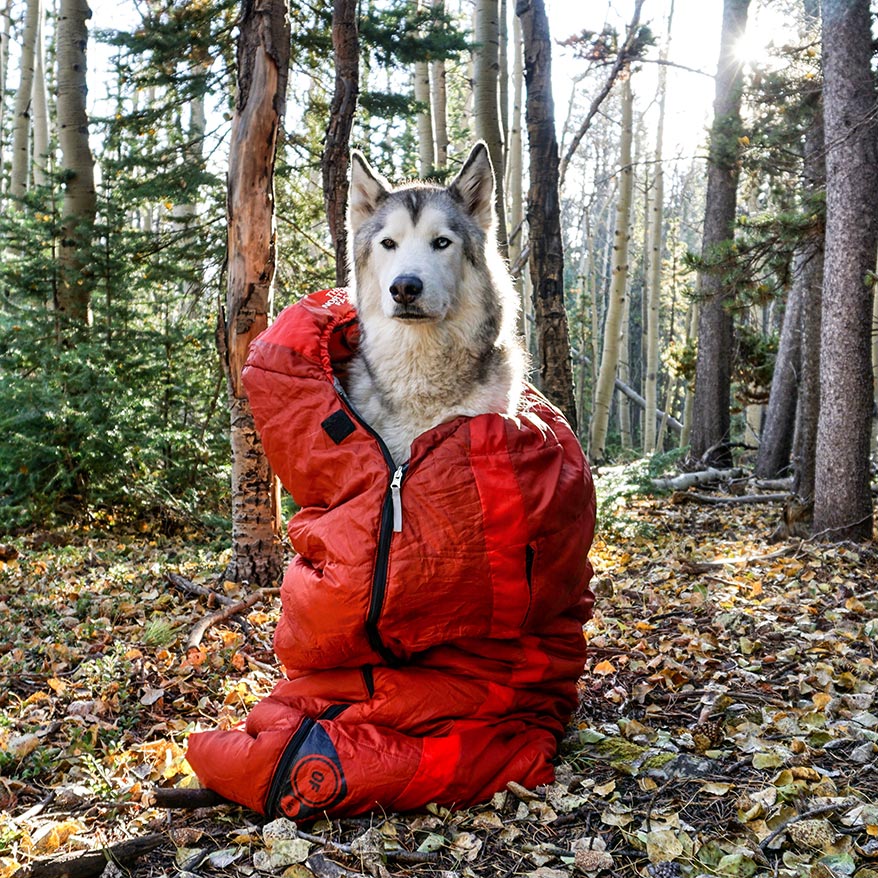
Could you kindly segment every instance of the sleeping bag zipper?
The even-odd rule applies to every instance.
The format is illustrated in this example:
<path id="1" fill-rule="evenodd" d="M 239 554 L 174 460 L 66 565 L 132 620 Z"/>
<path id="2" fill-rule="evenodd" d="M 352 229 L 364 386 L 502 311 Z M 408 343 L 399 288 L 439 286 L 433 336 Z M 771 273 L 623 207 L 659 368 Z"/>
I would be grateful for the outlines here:
<path id="1" fill-rule="evenodd" d="M 397 467 L 383 439 L 360 415 L 351 402 L 339 380 L 335 378 L 333 382 L 336 392 L 362 427 L 377 441 L 390 473 L 389 487 L 383 502 L 370 600 L 365 626 L 369 644 L 389 666 L 397 666 L 401 660 L 383 643 L 378 627 L 386 591 L 392 534 L 402 530 L 402 509 L 401 488 L 403 479 L 408 468 L 407 462 Z"/>

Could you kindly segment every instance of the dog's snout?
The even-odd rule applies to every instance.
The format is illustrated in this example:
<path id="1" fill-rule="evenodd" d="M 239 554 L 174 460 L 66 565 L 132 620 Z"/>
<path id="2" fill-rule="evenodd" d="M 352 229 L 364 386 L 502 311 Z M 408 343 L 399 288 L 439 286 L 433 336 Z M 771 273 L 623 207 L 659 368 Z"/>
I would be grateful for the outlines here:
<path id="1" fill-rule="evenodd" d="M 396 277 L 390 287 L 390 291 L 395 302 L 402 305 L 407 305 L 413 303 L 420 295 L 423 291 L 423 283 L 419 277 L 412 275 L 401 275 Z"/>

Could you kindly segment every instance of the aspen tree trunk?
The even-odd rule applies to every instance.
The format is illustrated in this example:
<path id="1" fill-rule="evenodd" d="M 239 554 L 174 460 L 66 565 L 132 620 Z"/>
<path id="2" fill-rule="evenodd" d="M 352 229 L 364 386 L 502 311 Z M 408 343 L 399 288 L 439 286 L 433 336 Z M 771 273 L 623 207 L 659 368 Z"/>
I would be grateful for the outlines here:
<path id="1" fill-rule="evenodd" d="M 477 45 L 473 54 L 473 109 L 476 137 L 485 141 L 490 155 L 496 180 L 495 206 L 497 217 L 498 244 L 504 257 L 508 257 L 508 234 L 506 222 L 504 188 L 505 168 L 503 134 L 500 121 L 498 84 L 500 65 L 500 55 L 499 38 L 500 32 L 498 0 L 476 0 L 475 11 L 475 40 Z"/>
<path id="2" fill-rule="evenodd" d="M 418 174 L 422 179 L 429 177 L 432 173 L 436 164 L 434 152 L 435 145 L 431 109 L 431 93 L 428 61 L 419 61 L 414 63 L 414 97 L 420 106 L 416 115 L 418 142 Z"/>
<path id="3" fill-rule="evenodd" d="M 643 451 L 645 455 L 657 450 L 655 410 L 657 406 L 659 359 L 659 326 L 662 271 L 662 245 L 664 182 L 663 161 L 663 138 L 667 84 L 667 66 L 663 64 L 659 67 L 658 94 L 658 115 L 654 156 L 654 175 L 650 214 L 648 218 L 648 272 L 646 280 L 645 361 L 644 394 L 646 405 L 644 416 Z M 673 20 L 673 1 L 668 16 L 666 40 L 661 53 L 661 60 L 667 61 Z"/>
<path id="4" fill-rule="evenodd" d="M 504 180 L 506 164 L 508 160 L 509 130 L 510 121 L 509 114 L 509 67 L 508 46 L 509 42 L 508 25 L 508 11 L 507 0 L 500 0 L 499 7 L 499 55 L 498 92 L 501 138 L 504 149 Z"/>
<path id="5" fill-rule="evenodd" d="M 622 320 L 619 344 L 619 359 L 616 374 L 619 380 L 631 387 L 630 352 L 631 343 L 630 334 L 630 309 L 631 299 L 630 295 L 626 295 L 624 299 Z M 623 449 L 629 449 L 633 447 L 631 407 L 627 396 L 621 395 L 616 397 L 618 413 L 620 436 L 620 444 Z"/>
<path id="6" fill-rule="evenodd" d="M 274 583 L 282 571 L 282 549 L 279 537 L 279 486 L 268 465 L 240 377 L 250 342 L 269 325 L 275 269 L 275 244 L 273 176 L 280 117 L 284 109 L 290 49 L 290 29 L 285 0 L 256 0 L 243 4 L 237 52 L 238 92 L 231 133 L 228 186 L 228 272 L 225 326 L 219 337 L 226 358 L 231 416 L 233 553 L 225 574 L 226 579 L 259 588 Z"/>
<path id="7" fill-rule="evenodd" d="M 6 0 L 0 11 L 0 168 L 5 167 L 5 155 L 7 143 L 6 138 L 6 91 L 8 68 L 9 45 L 11 26 L 11 12 L 12 0 Z"/>
<path id="8" fill-rule="evenodd" d="M 335 64 L 335 84 L 321 165 L 322 169 L 324 200 L 330 232 L 336 255 L 336 286 L 343 286 L 347 284 L 349 271 L 347 260 L 346 210 L 348 191 L 348 170 L 350 159 L 350 138 L 359 90 L 359 41 L 357 15 L 358 0 L 333 0 L 332 36 Z"/>
<path id="9" fill-rule="evenodd" d="M 513 20 L 513 63 L 512 86 L 513 101 L 509 141 L 506 191 L 508 196 L 510 237 L 509 242 L 509 261 L 511 266 L 518 266 L 521 260 L 524 234 L 523 187 L 522 103 L 524 78 L 523 69 L 523 52 L 520 20 L 516 16 Z M 516 277 L 515 283 L 521 299 L 520 318 L 519 328 L 522 337 L 527 339 L 530 331 L 528 318 L 529 302 L 524 293 L 523 272 Z"/>
<path id="10" fill-rule="evenodd" d="M 878 241 L 878 133 L 874 113 L 876 92 L 870 68 L 872 53 L 869 0 L 824 0 L 822 8 L 823 30 L 824 111 L 827 183 L 826 188 L 826 242 L 823 293 L 820 368 L 820 410 L 817 433 L 813 530 L 814 537 L 835 540 L 871 540 L 873 514 L 870 488 L 869 451 L 872 408 L 870 331 L 872 310 L 872 278 Z"/>
<path id="11" fill-rule="evenodd" d="M 526 119 L 528 133 L 530 182 L 527 211 L 530 251 L 530 275 L 532 279 L 535 323 L 542 390 L 563 413 L 576 432 L 577 422 L 568 326 L 564 304 L 563 249 L 561 230 L 559 181 L 558 173 L 559 156 L 554 124 L 554 107 L 551 85 L 551 40 L 544 0 L 517 0 L 516 13 L 521 21 L 524 49 L 527 94 Z"/>
<path id="12" fill-rule="evenodd" d="M 717 257 L 717 251 L 733 242 L 739 167 L 738 160 L 741 129 L 740 107 L 743 84 L 742 65 L 736 53 L 736 47 L 745 30 L 750 0 L 725 0 L 718 69 L 716 76 L 716 94 L 708 160 L 706 204 L 702 240 L 702 258 L 708 261 Z M 690 456 L 692 463 L 721 467 L 731 466 L 730 433 L 730 399 L 733 328 L 732 316 L 727 307 L 733 291 L 724 280 L 722 270 L 699 271 L 699 290 L 702 303 L 699 326 Z"/>
<path id="13" fill-rule="evenodd" d="M 29 178 L 29 145 L 31 129 L 33 83 L 35 74 L 35 50 L 42 17 L 42 0 L 27 0 L 21 50 L 20 69 L 20 77 L 14 105 L 12 137 L 12 162 L 10 178 L 10 193 L 13 198 L 19 199 L 23 198 L 28 188 Z"/>
<path id="14" fill-rule="evenodd" d="M 91 264 L 90 250 L 97 202 L 94 178 L 94 161 L 89 145 L 86 106 L 86 49 L 88 33 L 86 23 L 91 13 L 85 0 L 60 0 L 57 27 L 57 56 L 58 60 L 57 95 L 58 134 L 61 153 L 61 168 L 65 181 L 59 249 L 59 278 L 55 296 L 56 310 L 74 326 L 85 326 L 90 322 Z"/>
<path id="15" fill-rule="evenodd" d="M 684 448 L 690 444 L 694 405 L 694 390 L 690 382 L 686 387 L 684 400 L 683 427 L 680 437 L 679 448 Z M 686 338 L 687 344 L 697 337 L 698 328 L 700 317 L 700 309 L 697 303 L 693 303 L 690 307 Z"/>
<path id="16" fill-rule="evenodd" d="M 32 93 L 33 136 L 32 155 L 33 183 L 42 187 L 47 181 L 47 167 L 49 147 L 49 119 L 45 77 L 44 16 L 41 16 L 34 50 L 34 73 Z"/>
<path id="17" fill-rule="evenodd" d="M 617 367 L 620 359 L 620 345 L 625 306 L 628 270 L 628 249 L 630 237 L 630 214 L 633 185 L 633 169 L 631 164 L 633 96 L 629 74 L 621 84 L 622 128 L 620 146 L 620 180 L 614 234 L 612 279 L 608 298 L 603 337 L 603 348 L 596 386 L 594 411 L 591 424 L 590 457 L 595 462 L 604 460 L 606 452 L 606 442 Z"/>
<path id="18" fill-rule="evenodd" d="M 430 102 L 432 114 L 432 124 L 434 140 L 434 162 L 437 170 L 443 170 L 447 168 L 449 138 L 448 133 L 446 68 L 445 61 L 440 58 L 431 62 L 429 71 L 430 85 Z M 444 12 L 445 4 L 444 0 L 434 0 L 433 6 L 439 13 Z"/>

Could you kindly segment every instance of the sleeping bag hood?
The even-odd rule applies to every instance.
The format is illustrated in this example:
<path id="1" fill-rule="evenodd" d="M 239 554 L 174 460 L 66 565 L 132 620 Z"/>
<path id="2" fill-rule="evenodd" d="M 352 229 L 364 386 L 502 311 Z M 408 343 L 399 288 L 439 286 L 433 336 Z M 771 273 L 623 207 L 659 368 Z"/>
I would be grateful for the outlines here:
<path id="1" fill-rule="evenodd" d="M 398 468 L 376 433 L 358 417 L 344 393 L 342 380 L 359 338 L 356 315 L 343 289 L 319 292 L 286 309 L 252 344 L 243 378 L 268 460 L 300 508 L 289 524 L 289 536 L 296 554 L 281 584 L 282 611 L 273 643 L 285 676 L 239 728 L 192 734 L 187 758 L 204 785 L 263 814 L 294 819 L 356 814 L 376 808 L 410 811 L 431 802 L 460 807 L 485 800 L 512 780 L 530 787 L 552 780 L 557 743 L 577 701 L 577 683 L 586 657 L 582 627 L 591 612 L 589 549 L 594 529 L 595 503 L 591 477 L 577 438 L 558 410 L 529 387 L 515 417 L 491 413 L 442 423 L 415 439 L 409 461 Z"/>

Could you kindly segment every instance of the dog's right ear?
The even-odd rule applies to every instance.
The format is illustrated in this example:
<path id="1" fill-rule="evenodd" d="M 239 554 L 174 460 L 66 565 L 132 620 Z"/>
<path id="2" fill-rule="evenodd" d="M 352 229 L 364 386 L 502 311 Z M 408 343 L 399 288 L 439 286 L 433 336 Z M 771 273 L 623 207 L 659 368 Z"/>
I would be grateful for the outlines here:
<path id="1" fill-rule="evenodd" d="M 369 216 L 371 216 L 390 191 L 390 186 L 386 179 L 372 169 L 361 152 L 357 150 L 351 150 L 351 174 L 348 201 L 348 221 L 352 230 L 356 231 Z"/>

